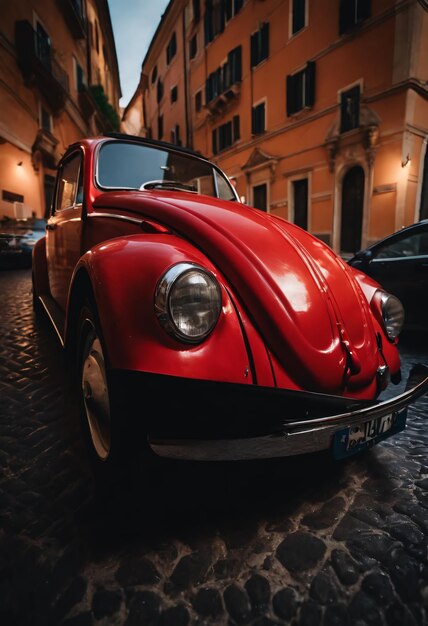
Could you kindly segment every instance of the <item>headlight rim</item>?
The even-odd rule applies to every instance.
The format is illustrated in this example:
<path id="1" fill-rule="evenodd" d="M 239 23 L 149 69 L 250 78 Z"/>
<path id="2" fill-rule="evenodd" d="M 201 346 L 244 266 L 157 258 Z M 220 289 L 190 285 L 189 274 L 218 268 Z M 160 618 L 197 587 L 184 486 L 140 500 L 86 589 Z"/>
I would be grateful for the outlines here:
<path id="1" fill-rule="evenodd" d="M 220 285 L 216 277 L 212 271 L 195 262 L 186 261 L 176 263 L 166 270 L 158 281 L 155 292 L 154 303 L 155 313 L 162 327 L 169 336 L 182 343 L 193 345 L 197 345 L 205 341 L 215 328 L 218 322 L 222 308 L 222 293 Z M 185 275 L 193 271 L 197 271 L 208 277 L 215 287 L 218 298 L 218 310 L 215 320 L 207 331 L 200 335 L 196 336 L 189 336 L 182 332 L 175 322 L 171 311 L 170 300 L 171 293 L 177 281 Z"/>
<path id="2" fill-rule="evenodd" d="M 399 298 L 393 294 L 380 289 L 380 305 L 381 317 L 386 335 L 390 342 L 394 343 L 398 338 L 404 327 L 405 313 L 404 308 Z M 401 309 L 402 318 L 401 323 L 399 330 L 395 334 L 391 334 L 391 333 L 388 329 L 388 321 L 385 312 L 388 301 L 391 301 L 392 298 L 396 303 L 398 303 Z"/>

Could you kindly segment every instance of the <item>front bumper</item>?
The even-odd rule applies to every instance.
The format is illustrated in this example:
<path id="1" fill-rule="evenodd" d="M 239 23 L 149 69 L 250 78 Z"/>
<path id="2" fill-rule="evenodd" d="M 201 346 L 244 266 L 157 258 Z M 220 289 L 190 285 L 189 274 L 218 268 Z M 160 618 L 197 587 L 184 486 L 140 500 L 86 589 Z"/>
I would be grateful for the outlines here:
<path id="1" fill-rule="evenodd" d="M 158 407 L 140 423 L 137 417 L 132 421 L 141 428 L 153 452 L 162 457 L 186 460 L 218 461 L 275 458 L 323 451 L 337 446 L 336 434 L 388 415 L 392 416 L 394 424 L 387 434 L 391 435 L 404 428 L 407 408 L 413 402 L 428 391 L 428 366 L 418 365 L 411 370 L 405 392 L 383 402 L 350 399 L 337 396 L 248 385 L 202 381 L 134 372 L 114 371 L 108 375 L 120 412 L 135 413 L 132 407 L 151 404 Z M 378 435 L 366 443 L 371 446 L 385 436 Z M 336 456 L 341 457 L 340 450 L 336 451 Z"/>

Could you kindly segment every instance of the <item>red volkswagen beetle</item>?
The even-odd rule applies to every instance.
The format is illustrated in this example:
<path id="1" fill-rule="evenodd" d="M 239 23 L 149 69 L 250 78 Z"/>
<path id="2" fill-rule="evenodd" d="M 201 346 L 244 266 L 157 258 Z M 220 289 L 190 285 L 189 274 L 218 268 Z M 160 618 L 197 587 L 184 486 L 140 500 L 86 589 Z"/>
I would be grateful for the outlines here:
<path id="1" fill-rule="evenodd" d="M 403 309 L 397 298 L 384 292 L 373 280 L 345 264 L 326 244 L 285 220 L 241 204 L 232 185 L 218 167 L 191 151 L 159 142 L 119 134 L 81 141 L 70 146 L 60 163 L 47 235 L 36 244 L 33 255 L 33 286 L 35 307 L 45 309 L 74 365 L 78 400 L 92 456 L 99 467 L 112 467 L 132 453 L 181 459 L 216 460 L 278 457 L 330 449 L 335 458 L 347 457 L 405 428 L 406 406 L 428 389 L 427 370 L 418 385 L 383 403 L 376 398 L 388 384 L 400 381 L 400 361 L 396 343 L 403 321 Z"/>

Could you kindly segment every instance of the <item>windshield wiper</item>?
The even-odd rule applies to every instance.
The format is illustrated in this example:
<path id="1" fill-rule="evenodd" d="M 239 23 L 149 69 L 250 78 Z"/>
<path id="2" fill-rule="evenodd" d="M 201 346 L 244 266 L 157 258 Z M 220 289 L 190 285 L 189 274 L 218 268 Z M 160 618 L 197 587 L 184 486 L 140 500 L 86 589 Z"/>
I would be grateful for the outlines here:
<path id="1" fill-rule="evenodd" d="M 142 190 L 149 190 L 159 188 L 170 190 L 182 190 L 195 193 L 198 192 L 194 185 L 190 185 L 174 180 L 154 180 L 152 181 L 148 181 L 142 184 L 139 189 Z"/>

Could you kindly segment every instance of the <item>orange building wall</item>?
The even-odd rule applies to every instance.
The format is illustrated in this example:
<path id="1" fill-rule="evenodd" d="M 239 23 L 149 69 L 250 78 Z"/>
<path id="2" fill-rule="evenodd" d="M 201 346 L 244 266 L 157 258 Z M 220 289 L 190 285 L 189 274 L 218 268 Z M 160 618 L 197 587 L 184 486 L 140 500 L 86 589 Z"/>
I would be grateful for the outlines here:
<path id="1" fill-rule="evenodd" d="M 195 32 L 198 38 L 198 53 L 194 60 L 187 60 L 192 147 L 217 162 L 227 175 L 236 177 L 238 193 L 249 203 L 253 203 L 252 186 L 265 182 L 268 187 L 268 211 L 293 220 L 292 184 L 295 179 L 308 178 L 308 230 L 324 238 L 340 252 L 340 238 L 342 183 L 345 172 L 355 166 L 363 167 L 365 178 L 363 220 L 361 240 L 362 247 L 419 218 L 417 205 L 421 184 L 421 156 L 424 137 L 428 137 L 428 92 L 426 84 L 426 59 L 428 55 L 428 16 L 416 1 L 372 0 L 371 17 L 348 34 L 339 35 L 338 1 L 325 3 L 308 0 L 307 27 L 290 37 L 290 0 L 247 0 L 239 13 L 228 22 L 223 32 L 205 46 L 203 22 L 204 5 L 201 1 L 201 20 L 197 25 L 187 22 L 185 50 Z M 184 120 L 184 94 L 180 90 L 181 101 L 168 111 L 164 101 L 158 109 L 150 80 L 151 71 L 156 62 L 166 86 L 182 79 L 183 55 L 182 38 L 177 30 L 177 58 L 167 71 L 164 60 L 166 47 L 174 27 L 178 28 L 183 13 L 192 4 L 182 0 L 171 0 L 142 68 L 149 78 L 149 88 L 144 93 L 148 122 L 156 139 L 156 122 L 158 110 L 164 113 L 164 128 Z M 238 45 L 242 45 L 242 78 L 236 98 L 220 112 L 212 114 L 206 106 L 197 114 L 194 102 L 195 94 L 201 89 L 205 104 L 205 84 L 207 76 L 226 61 L 228 53 Z M 315 105 L 288 117 L 286 111 L 286 76 L 304 68 L 308 60 L 316 63 Z M 356 84 L 361 86 L 360 129 L 340 134 L 340 92 Z M 236 114 L 240 116 L 240 140 L 215 156 L 212 150 L 212 130 L 233 119 Z M 266 20 L 270 24 L 268 58 L 254 68 L 250 69 L 250 36 Z M 266 101 L 266 131 L 257 137 L 251 134 L 251 107 L 261 101 Z M 265 164 L 250 167 L 258 151 L 264 154 Z M 403 168 L 408 154 L 411 161 Z"/>
<path id="2" fill-rule="evenodd" d="M 45 175 L 55 177 L 54 166 L 69 144 L 84 136 L 93 133 L 96 127 L 94 119 L 84 114 L 81 108 L 76 77 L 76 61 L 86 72 L 87 58 L 86 38 L 76 39 L 71 30 L 64 14 L 55 0 L 17 1 L 2 4 L 0 36 L 0 215 L 13 216 L 15 211 L 13 203 L 3 200 L 2 191 L 8 191 L 24 197 L 24 208 L 28 214 L 45 215 Z M 49 89 L 41 87 L 33 73 L 30 81 L 25 80 L 18 62 L 19 52 L 15 38 L 16 22 L 27 20 L 33 28 L 40 22 L 51 40 L 52 59 L 68 75 L 68 90 L 61 106 L 55 107 L 51 105 Z M 120 86 L 118 74 L 113 66 L 109 92 L 110 102 L 118 109 Z M 105 19 L 102 3 L 91 0 L 87 3 L 90 15 L 97 14 L 99 20 Z M 100 27 L 100 46 L 105 45 L 107 53 L 115 59 L 115 52 L 109 43 L 109 35 Z M 51 128 L 42 130 L 41 105 L 51 116 Z M 46 144 L 50 153 L 47 158 L 42 153 Z M 103 61 L 100 75 L 104 77 L 105 65 Z"/>

